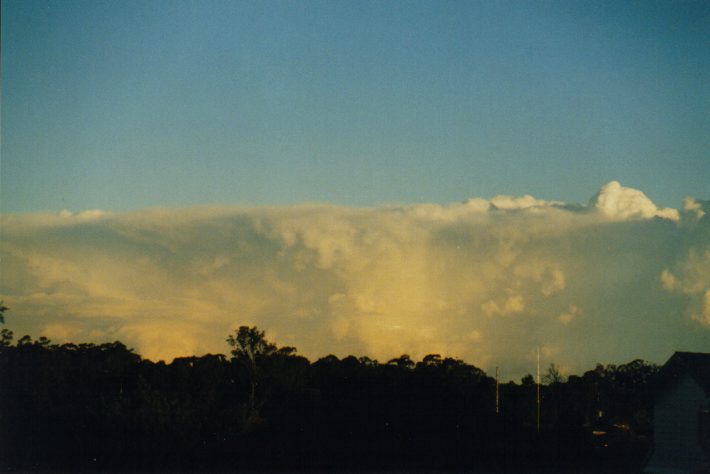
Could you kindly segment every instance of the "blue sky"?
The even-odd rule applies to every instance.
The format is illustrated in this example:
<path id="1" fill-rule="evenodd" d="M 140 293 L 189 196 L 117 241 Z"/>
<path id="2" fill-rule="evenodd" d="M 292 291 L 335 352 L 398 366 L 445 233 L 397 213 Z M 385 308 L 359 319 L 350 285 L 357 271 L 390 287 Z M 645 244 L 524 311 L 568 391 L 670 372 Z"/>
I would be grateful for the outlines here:
<path id="1" fill-rule="evenodd" d="M 17 1 L 2 1 L 2 114 L 1 211 L 9 213 L 93 209 L 124 211 L 156 206 L 177 207 L 214 203 L 279 205 L 311 201 L 366 207 L 387 203 L 445 203 L 480 196 L 531 194 L 540 198 L 584 203 L 603 184 L 613 179 L 646 192 L 658 205 L 678 207 L 683 196 L 708 197 L 710 178 L 710 2 L 349 2 Z"/>

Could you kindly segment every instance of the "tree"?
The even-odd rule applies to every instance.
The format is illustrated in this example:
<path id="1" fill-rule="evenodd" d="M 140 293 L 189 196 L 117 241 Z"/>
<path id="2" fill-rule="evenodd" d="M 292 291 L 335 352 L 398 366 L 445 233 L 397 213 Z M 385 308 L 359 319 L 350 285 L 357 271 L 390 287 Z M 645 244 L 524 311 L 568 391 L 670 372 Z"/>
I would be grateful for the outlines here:
<path id="1" fill-rule="evenodd" d="M 229 335 L 227 339 L 228 344 L 232 347 L 231 353 L 233 356 L 233 360 L 243 365 L 247 372 L 250 386 L 248 410 L 246 416 L 248 420 L 258 417 L 258 409 L 256 401 L 256 393 L 259 380 L 259 375 L 258 371 L 259 363 L 263 358 L 277 353 L 283 353 L 283 355 L 289 355 L 296 350 L 290 347 L 286 347 L 281 350 L 277 349 L 276 345 L 271 343 L 266 340 L 264 331 L 260 331 L 255 327 L 241 326 L 235 333 L 235 335 Z"/>
<path id="2" fill-rule="evenodd" d="M 258 357 L 270 355 L 276 351 L 277 347 L 265 339 L 265 332 L 258 330 L 256 326 L 250 328 L 246 326 L 241 326 L 235 333 L 236 337 L 229 334 L 227 341 L 233 348 L 231 352 L 235 359 L 244 360 L 248 360 L 253 365 Z"/>
<path id="3" fill-rule="evenodd" d="M 0 323 L 4 324 L 4 314 L 9 308 L 5 306 L 3 300 L 0 300 Z"/>
<path id="4" fill-rule="evenodd" d="M 414 360 L 413 362 L 408 354 L 404 354 L 397 358 L 393 358 L 386 363 L 389 365 L 394 366 L 405 369 L 413 369 L 415 365 Z"/>
<path id="5" fill-rule="evenodd" d="M 7 329 L 4 329 L 0 330 L 0 347 L 9 347 L 12 343 L 12 341 L 14 337 L 14 333 L 11 331 Z"/>
<path id="6" fill-rule="evenodd" d="M 423 358 L 421 363 L 416 365 L 420 365 L 426 367 L 435 367 L 440 366 L 442 362 L 441 357 L 439 354 L 428 354 Z"/>
<path id="7" fill-rule="evenodd" d="M 543 382 L 550 385 L 558 383 L 562 383 L 565 381 L 565 377 L 561 374 L 558 367 L 556 367 L 554 363 L 551 363 L 548 369 L 547 374 L 543 376 Z"/>

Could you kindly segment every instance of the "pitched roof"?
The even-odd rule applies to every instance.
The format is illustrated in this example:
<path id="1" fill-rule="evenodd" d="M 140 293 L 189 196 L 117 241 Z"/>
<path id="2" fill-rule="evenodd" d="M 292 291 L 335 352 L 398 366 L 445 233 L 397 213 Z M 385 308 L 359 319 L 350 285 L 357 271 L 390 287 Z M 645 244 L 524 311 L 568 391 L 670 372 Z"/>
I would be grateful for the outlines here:
<path id="1" fill-rule="evenodd" d="M 692 378 L 704 391 L 706 396 L 710 397 L 710 353 L 679 352 L 675 352 L 662 368 L 662 378 L 667 381 L 676 379 L 682 373 L 688 373 Z"/>

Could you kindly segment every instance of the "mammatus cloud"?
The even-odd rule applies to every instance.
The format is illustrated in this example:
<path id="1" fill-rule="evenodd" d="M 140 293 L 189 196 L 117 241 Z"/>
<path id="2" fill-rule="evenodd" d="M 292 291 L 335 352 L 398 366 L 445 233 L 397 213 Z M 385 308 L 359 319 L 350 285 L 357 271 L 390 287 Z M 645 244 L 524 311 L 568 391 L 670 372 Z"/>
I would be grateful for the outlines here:
<path id="1" fill-rule="evenodd" d="M 406 353 L 419 358 L 431 352 L 458 357 L 486 369 L 499 365 L 506 376 L 517 377 L 533 370 L 535 347 L 541 347 L 543 356 L 569 372 L 587 369 L 595 363 L 627 362 L 637 356 L 661 363 L 675 350 L 706 350 L 710 345 L 710 240 L 707 202 L 687 198 L 682 211 L 658 208 L 643 193 L 611 181 L 585 206 L 521 197 L 476 198 L 444 206 L 432 204 L 366 209 L 313 205 L 276 208 L 206 207 L 174 210 L 154 209 L 125 214 L 91 212 L 2 216 L 0 293 L 11 310 L 7 325 L 18 333 L 43 334 L 58 342 L 122 340 L 146 357 L 160 360 L 188 354 L 227 352 L 226 335 L 242 324 L 258 325 L 278 344 L 295 346 L 306 356 L 365 354 L 383 360 Z"/>

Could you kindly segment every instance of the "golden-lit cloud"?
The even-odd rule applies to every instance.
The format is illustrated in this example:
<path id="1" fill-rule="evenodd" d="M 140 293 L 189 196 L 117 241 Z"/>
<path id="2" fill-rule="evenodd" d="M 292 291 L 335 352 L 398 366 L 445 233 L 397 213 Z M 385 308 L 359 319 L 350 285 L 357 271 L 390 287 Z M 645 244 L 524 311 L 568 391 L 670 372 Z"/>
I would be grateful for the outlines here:
<path id="1" fill-rule="evenodd" d="M 570 304 L 568 308 L 563 312 L 560 315 L 558 319 L 561 323 L 566 325 L 572 322 L 575 318 L 580 313 L 580 309 L 574 304 Z"/>
<path id="2" fill-rule="evenodd" d="M 690 300 L 690 316 L 710 328 L 710 245 L 703 251 L 692 250 L 683 261 L 676 265 L 673 273 L 667 269 L 663 270 L 660 277 L 662 284 L 666 290 L 683 294 Z"/>
<path id="3" fill-rule="evenodd" d="M 59 342 L 121 340 L 149 359 L 169 359 L 180 355 L 227 352 L 226 335 L 241 325 L 259 325 L 275 343 L 296 346 L 302 354 L 314 358 L 331 353 L 365 355 L 385 360 L 407 352 L 417 359 L 429 353 L 460 357 L 487 370 L 496 365 L 510 377 L 533 371 L 535 347 L 544 347 L 543 357 L 573 371 L 592 367 L 594 363 L 624 362 L 640 356 L 660 363 L 675 350 L 701 350 L 710 346 L 710 236 L 706 202 L 688 198 L 682 211 L 660 209 L 641 192 L 613 182 L 605 185 L 586 207 L 524 197 L 475 198 L 448 205 L 429 204 L 361 209 L 320 205 L 266 208 L 214 207 L 145 210 L 121 215 L 97 211 L 2 216 L 0 293 L 9 307 L 8 326 L 18 333 L 44 334 Z"/>

